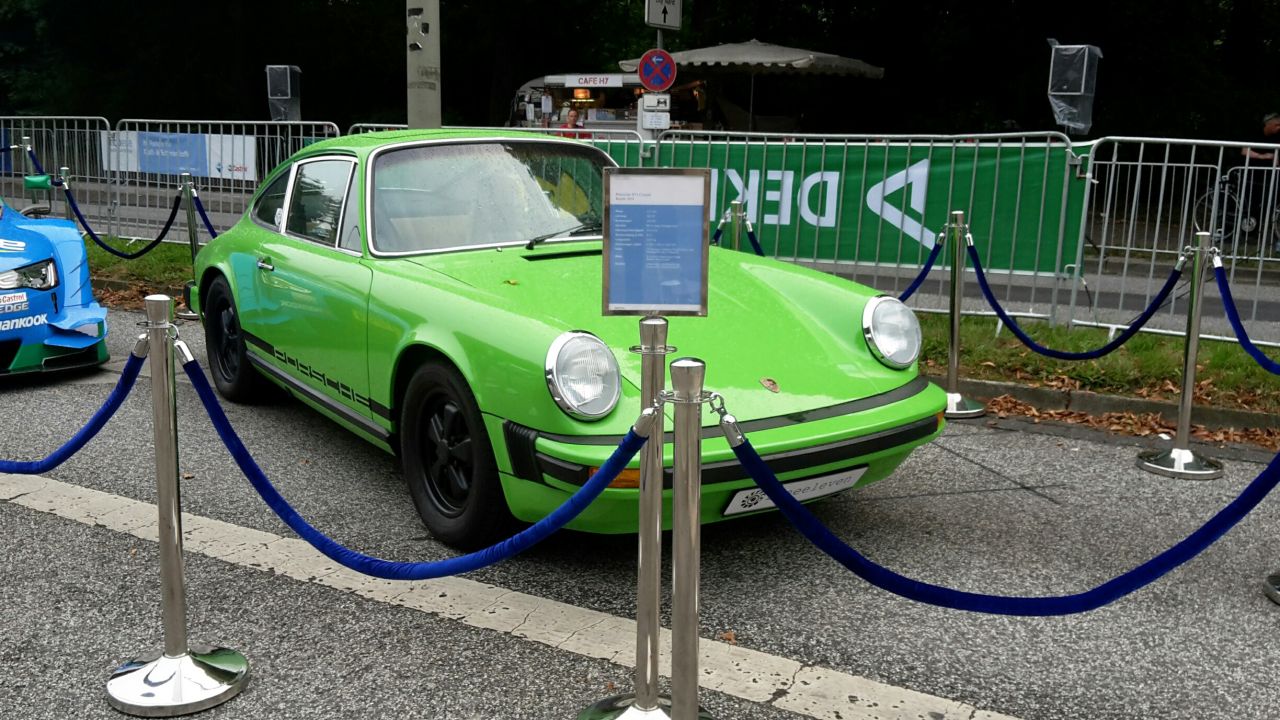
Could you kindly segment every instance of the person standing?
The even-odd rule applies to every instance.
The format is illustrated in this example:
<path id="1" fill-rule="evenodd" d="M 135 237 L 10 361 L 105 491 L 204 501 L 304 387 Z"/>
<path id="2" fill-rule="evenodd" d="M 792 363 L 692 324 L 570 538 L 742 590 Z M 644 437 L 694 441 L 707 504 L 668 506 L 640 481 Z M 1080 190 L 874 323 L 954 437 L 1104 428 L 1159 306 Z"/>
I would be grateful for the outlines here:
<path id="1" fill-rule="evenodd" d="M 579 139 L 589 139 L 592 135 L 581 131 L 586 127 L 581 120 L 579 110 L 575 108 L 570 108 L 567 114 L 567 118 L 565 123 L 559 126 L 562 129 L 572 130 L 574 132 L 565 132 L 557 133 L 562 136 Z"/>
<path id="2" fill-rule="evenodd" d="M 1241 205 L 1248 210 L 1240 228 L 1245 233 L 1260 233 L 1258 243 L 1260 252 L 1265 252 L 1268 238 L 1272 238 L 1272 257 L 1280 257 L 1280 228 L 1272 227 L 1276 220 L 1276 201 L 1280 186 L 1280 165 L 1277 161 L 1277 145 L 1280 145 L 1280 113 L 1270 112 L 1263 115 L 1260 132 L 1250 141 L 1251 145 L 1240 148 L 1241 162 L 1231 171 L 1241 173 L 1239 185 Z"/>

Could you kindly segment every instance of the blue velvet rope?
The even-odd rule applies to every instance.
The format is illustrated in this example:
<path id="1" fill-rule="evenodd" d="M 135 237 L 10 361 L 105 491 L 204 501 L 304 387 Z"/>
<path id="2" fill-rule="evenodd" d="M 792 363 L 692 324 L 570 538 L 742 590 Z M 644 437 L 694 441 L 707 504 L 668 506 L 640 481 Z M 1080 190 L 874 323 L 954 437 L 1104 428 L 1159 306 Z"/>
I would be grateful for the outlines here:
<path id="1" fill-rule="evenodd" d="M 923 282 L 935 263 L 940 253 L 943 243 L 941 238 L 938 238 L 930 252 L 922 269 L 906 290 L 900 295 L 898 299 L 903 302 L 907 301 L 918 289 Z"/>
<path id="2" fill-rule="evenodd" d="M 711 238 L 710 243 L 712 245 L 718 246 L 720 242 L 723 232 L 723 225 L 719 225 L 715 230 Z"/>
<path id="3" fill-rule="evenodd" d="M 0 460 L 0 472 L 19 474 L 40 474 L 56 468 L 77 452 L 95 436 L 116 412 L 133 387 L 145 358 L 131 354 L 115 387 L 101 407 L 96 411 L 87 424 L 76 433 L 67 443 L 44 459 L 39 461 L 12 461 Z"/>
<path id="4" fill-rule="evenodd" d="M 1239 317 L 1238 310 L 1233 298 L 1224 267 L 1214 266 L 1215 276 L 1227 317 L 1243 349 L 1265 370 L 1273 374 L 1280 375 L 1280 365 L 1267 356 L 1251 340 Z"/>
<path id="5" fill-rule="evenodd" d="M 37 175 L 41 175 L 45 174 L 43 169 L 33 149 L 28 149 L 27 151 Z"/>
<path id="6" fill-rule="evenodd" d="M 1033 351 L 1046 356 L 1064 360 L 1085 360 L 1094 359 L 1107 355 L 1120 347 L 1142 328 L 1163 304 L 1176 285 L 1181 275 L 1181 270 L 1175 266 L 1165 283 L 1152 302 L 1134 322 L 1111 341 L 1100 348 L 1083 352 L 1067 352 L 1041 346 L 1028 336 L 1004 310 L 995 297 L 987 281 L 976 248 L 970 244 L 967 249 L 983 294 L 990 305 L 1002 321 L 1021 342 Z"/>
<path id="7" fill-rule="evenodd" d="M 214 228 L 207 214 L 200 197 L 197 195 L 193 195 L 195 206 L 211 238 L 215 238 L 219 235 Z"/>
<path id="8" fill-rule="evenodd" d="M 72 210 L 81 226 L 97 245 L 111 254 L 126 260 L 136 259 L 151 251 L 163 241 L 169 232 L 174 222 L 181 203 L 181 193 L 176 194 L 171 205 L 171 211 L 159 235 L 140 250 L 130 253 L 119 250 L 105 243 L 94 231 L 89 225 L 81 211 L 69 187 L 60 181 L 55 184 L 61 187 Z"/>
<path id="9" fill-rule="evenodd" d="M 992 614 L 1026 616 L 1050 616 L 1080 613 L 1099 608 L 1145 586 L 1197 555 L 1227 532 L 1264 499 L 1280 480 L 1280 455 L 1276 456 L 1236 499 L 1189 536 L 1144 564 L 1090 590 L 1078 594 L 1049 597 L 996 596 L 955 590 L 907 578 L 871 561 L 840 540 L 786 490 L 748 442 L 733 449 L 748 473 L 799 532 L 831 557 L 868 583 L 908 599 L 947 608 Z"/>
<path id="10" fill-rule="evenodd" d="M 645 442 L 645 438 L 629 431 L 619 446 L 597 472 L 561 506 L 546 517 L 510 538 L 484 549 L 460 556 L 432 562 L 395 562 L 372 557 L 347 548 L 320 533 L 297 513 L 278 492 L 253 459 L 233 429 L 197 362 L 193 360 L 183 365 L 207 411 L 218 434 L 249 481 L 275 513 L 298 535 L 326 556 L 345 567 L 373 577 L 396 580 L 419 580 L 444 577 L 476 570 L 509 558 L 525 550 L 560 529 L 584 510 L 612 482 Z"/>

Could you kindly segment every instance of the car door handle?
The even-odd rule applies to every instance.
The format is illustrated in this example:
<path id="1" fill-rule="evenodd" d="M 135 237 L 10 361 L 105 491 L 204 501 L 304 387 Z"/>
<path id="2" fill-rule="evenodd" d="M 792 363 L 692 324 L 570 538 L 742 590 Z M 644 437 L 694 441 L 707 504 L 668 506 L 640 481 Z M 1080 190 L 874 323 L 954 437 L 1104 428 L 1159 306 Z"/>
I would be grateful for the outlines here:
<path id="1" fill-rule="evenodd" d="M 274 266 L 268 262 L 268 258 L 259 258 L 256 263 L 257 267 L 262 270 L 270 271 L 274 271 Z"/>

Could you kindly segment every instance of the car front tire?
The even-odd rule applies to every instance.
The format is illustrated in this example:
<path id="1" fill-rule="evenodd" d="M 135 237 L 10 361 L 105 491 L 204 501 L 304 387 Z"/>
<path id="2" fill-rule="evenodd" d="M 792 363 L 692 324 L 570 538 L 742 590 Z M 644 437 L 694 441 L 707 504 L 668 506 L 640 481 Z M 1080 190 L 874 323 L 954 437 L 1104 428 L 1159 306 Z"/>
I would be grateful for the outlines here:
<path id="1" fill-rule="evenodd" d="M 250 364 L 235 302 L 227 281 L 222 277 L 217 277 L 210 286 L 203 302 L 206 345 L 211 376 L 219 393 L 229 401 L 245 403 L 261 399 L 266 388 L 264 380 Z"/>
<path id="2" fill-rule="evenodd" d="M 400 428 L 400 449 L 403 471 L 416 507 L 424 524 L 437 539 L 458 549 L 469 550 L 485 546 L 499 539 L 513 524 L 502 490 L 492 449 L 480 411 L 464 379 L 452 367 L 431 363 L 418 368 L 410 380 L 403 399 Z"/>

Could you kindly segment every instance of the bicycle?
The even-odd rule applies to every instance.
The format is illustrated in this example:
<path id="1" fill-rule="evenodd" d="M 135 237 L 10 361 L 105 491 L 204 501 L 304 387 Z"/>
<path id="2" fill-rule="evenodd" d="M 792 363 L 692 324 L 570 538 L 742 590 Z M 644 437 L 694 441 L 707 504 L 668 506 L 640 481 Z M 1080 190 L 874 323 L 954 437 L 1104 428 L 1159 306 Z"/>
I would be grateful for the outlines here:
<path id="1" fill-rule="evenodd" d="M 1269 239 L 1269 245 L 1273 255 L 1280 256 L 1280 205 L 1273 201 L 1269 203 L 1248 202 L 1248 188 L 1242 194 L 1239 180 L 1231 176 L 1241 169 L 1237 168 L 1224 173 L 1217 182 L 1217 187 L 1207 190 L 1196 199 L 1192 209 L 1192 223 L 1196 232 L 1211 232 L 1214 243 L 1225 250 L 1229 247 L 1233 251 L 1257 242 L 1259 255 L 1265 254 L 1264 239 Z"/>

